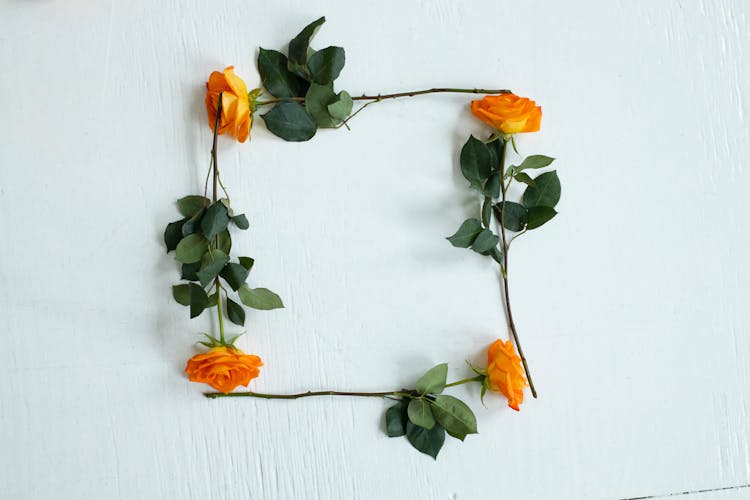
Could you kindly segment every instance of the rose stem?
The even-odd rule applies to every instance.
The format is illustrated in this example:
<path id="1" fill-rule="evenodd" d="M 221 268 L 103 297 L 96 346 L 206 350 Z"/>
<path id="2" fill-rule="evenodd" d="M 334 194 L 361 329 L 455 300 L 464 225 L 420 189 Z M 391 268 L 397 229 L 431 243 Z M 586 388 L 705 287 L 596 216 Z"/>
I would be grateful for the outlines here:
<path id="1" fill-rule="evenodd" d="M 485 89 L 443 88 L 433 88 L 429 89 L 390 94 L 364 95 L 351 98 L 356 101 L 360 100 L 379 101 L 404 97 L 408 97 L 436 93 L 459 93 L 482 94 L 496 94 L 511 93 L 511 91 L 506 89 Z M 275 99 L 255 102 L 258 106 L 274 104 L 285 101 L 291 101 L 304 102 L 306 97 L 293 97 L 289 98 Z"/>
<path id="2" fill-rule="evenodd" d="M 504 295 L 504 302 L 508 320 L 508 324 L 522 362 L 528 383 L 533 397 L 537 399 L 537 393 L 529 370 L 527 361 L 524 355 L 518 336 L 513 318 L 509 296 L 508 271 L 508 256 L 509 246 L 506 242 L 506 237 L 504 221 L 506 193 L 511 181 L 509 181 L 507 186 L 503 180 L 505 172 L 505 160 L 507 148 L 507 142 L 501 138 L 502 150 L 500 154 L 500 166 L 502 205 L 500 220 L 500 230 L 503 249 L 503 264 L 500 265 L 503 282 Z"/>
<path id="3" fill-rule="evenodd" d="M 355 392 L 327 390 L 325 391 L 309 391 L 301 393 L 291 394 L 275 394 L 252 392 L 240 392 L 230 393 L 212 392 L 204 393 L 205 397 L 212 399 L 230 397 L 249 397 L 267 399 L 284 399 L 289 400 L 317 396 L 339 396 L 362 397 L 384 397 L 391 396 L 411 398 L 419 397 L 418 393 L 411 391 L 394 391 L 372 392 Z M 445 387 L 451 387 L 464 384 L 475 381 L 481 381 L 483 377 L 479 376 L 460 380 L 446 385 Z"/>
<path id="4" fill-rule="evenodd" d="M 219 175 L 217 161 L 217 150 L 218 132 L 222 108 L 222 93 L 220 93 L 218 99 L 211 154 L 213 170 L 213 203 L 216 203 L 218 198 L 218 189 Z M 217 297 L 217 311 L 220 333 L 220 343 L 225 344 L 225 337 L 222 306 L 220 293 L 222 288 L 218 276 L 215 279 L 215 285 Z M 220 236 L 217 234 L 215 238 L 215 245 L 218 250 L 220 244 Z"/>

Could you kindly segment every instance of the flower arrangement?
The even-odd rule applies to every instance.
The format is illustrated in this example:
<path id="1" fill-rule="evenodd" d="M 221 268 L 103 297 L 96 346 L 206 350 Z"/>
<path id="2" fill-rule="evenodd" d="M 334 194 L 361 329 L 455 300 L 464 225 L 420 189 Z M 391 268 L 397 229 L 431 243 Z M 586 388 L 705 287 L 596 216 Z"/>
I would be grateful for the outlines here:
<path id="1" fill-rule="evenodd" d="M 295 399 L 318 396 L 379 397 L 396 401 L 385 413 L 387 436 L 405 436 L 414 448 L 436 459 L 447 435 L 460 440 L 478 432 L 475 415 L 467 404 L 443 391 L 457 385 L 480 383 L 482 400 L 488 391 L 503 395 L 511 408 L 518 411 L 524 399 L 524 389 L 528 386 L 535 398 L 536 393 L 513 319 L 508 292 L 508 253 L 513 240 L 553 219 L 560 196 L 560 182 L 554 170 L 532 177 L 528 173 L 549 166 L 554 159 L 539 155 L 529 156 L 517 165 L 505 166 L 509 144 L 517 154 L 515 134 L 539 131 L 543 111 L 533 100 L 517 96 L 508 90 L 441 88 L 353 97 L 346 90 L 334 91 L 334 83 L 345 65 L 345 49 L 333 46 L 316 51 L 310 47 L 313 36 L 326 19 L 322 17 L 305 27 L 289 44 L 288 54 L 260 48 L 257 61 L 262 87 L 250 91 L 231 66 L 209 75 L 205 100 L 208 124 L 214 132 L 209 167 L 202 194 L 185 196 L 176 202 L 182 218 L 168 224 L 163 235 L 168 254 L 173 251 L 183 282 L 172 287 L 174 301 L 188 308 L 191 319 L 200 316 L 205 310 L 215 308 L 218 319 L 219 334 L 205 334 L 200 343 L 209 349 L 188 359 L 185 371 L 191 381 L 210 385 L 216 392 L 204 393 L 207 398 L 246 397 L 265 399 Z M 499 266 L 510 340 L 496 340 L 489 346 L 486 367 L 469 366 L 474 373 L 465 379 L 447 382 L 448 365 L 443 363 L 431 368 L 408 389 L 374 392 L 336 391 L 311 391 L 295 394 L 268 394 L 251 391 L 233 392 L 238 386 L 248 386 L 259 374 L 263 363 L 257 355 L 247 354 L 234 345 L 238 337 L 225 333 L 225 320 L 242 327 L 246 320 L 245 308 L 271 310 L 285 307 L 280 296 L 265 287 L 251 287 L 247 282 L 256 261 L 248 256 L 231 257 L 232 231 L 249 229 L 248 217 L 233 210 L 218 167 L 218 135 L 226 134 L 244 144 L 250 136 L 256 112 L 266 110 L 261 116 L 268 130 L 286 141 L 308 141 L 321 129 L 348 127 L 349 121 L 366 107 L 384 100 L 447 92 L 485 95 L 471 102 L 471 112 L 492 129 L 486 141 L 470 136 L 460 152 L 460 171 L 478 195 L 478 214 L 462 223 L 456 233 L 447 239 L 453 246 L 470 249 L 495 261 Z M 509 201 L 509 190 L 513 181 L 527 185 L 519 202 Z M 362 103 L 354 110 L 354 102 Z"/>

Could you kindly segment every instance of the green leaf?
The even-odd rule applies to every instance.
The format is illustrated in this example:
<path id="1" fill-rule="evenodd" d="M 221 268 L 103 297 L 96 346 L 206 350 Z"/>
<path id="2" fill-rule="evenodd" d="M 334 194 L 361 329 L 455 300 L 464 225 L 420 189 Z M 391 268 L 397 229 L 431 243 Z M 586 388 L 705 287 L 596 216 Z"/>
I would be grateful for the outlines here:
<path id="1" fill-rule="evenodd" d="M 289 71 L 287 57 L 280 52 L 273 50 L 260 49 L 257 61 L 263 87 L 274 97 L 279 98 L 300 97 L 304 95 L 303 88 L 303 82 L 298 76 Z"/>
<path id="2" fill-rule="evenodd" d="M 413 399 L 409 402 L 408 409 L 408 419 L 414 424 L 427 429 L 432 429 L 435 425 L 436 421 L 430 408 L 430 404 L 426 400 L 420 399 Z"/>
<path id="3" fill-rule="evenodd" d="M 228 255 L 230 254 L 232 243 L 230 234 L 228 230 L 224 230 L 223 232 L 219 234 L 219 244 L 218 249 Z"/>
<path id="4" fill-rule="evenodd" d="M 405 435 L 406 433 L 405 427 L 404 410 L 407 405 L 403 402 L 400 402 L 388 408 L 385 415 L 386 421 L 386 432 L 389 437 L 397 437 Z"/>
<path id="5" fill-rule="evenodd" d="M 198 281 L 199 279 L 196 273 L 200 270 L 201 264 L 200 262 L 193 262 L 195 263 L 183 264 L 181 268 L 181 278 L 186 280 L 193 281 Z"/>
<path id="6" fill-rule="evenodd" d="M 208 240 L 212 240 L 216 235 L 227 229 L 228 224 L 230 219 L 228 214 L 227 207 L 222 202 L 215 202 L 206 210 L 201 222 L 201 231 Z"/>
<path id="7" fill-rule="evenodd" d="M 249 271 L 251 270 L 254 264 L 254 259 L 249 257 L 239 257 L 239 261 L 242 266 Z"/>
<path id="8" fill-rule="evenodd" d="M 202 286 L 206 288 L 210 283 L 219 273 L 229 261 L 229 256 L 223 252 L 215 248 L 213 251 L 206 253 L 202 259 L 201 268 L 196 274 Z"/>
<path id="9" fill-rule="evenodd" d="M 189 218 L 185 218 L 178 221 L 172 222 L 168 224 L 165 230 L 164 235 L 164 239 L 168 253 L 176 248 L 177 245 L 183 236 L 182 231 L 182 227 Z"/>
<path id="10" fill-rule="evenodd" d="M 345 52 L 342 47 L 330 46 L 312 54 L 307 61 L 307 65 L 313 82 L 317 84 L 324 85 L 332 83 L 339 75 L 345 64 Z"/>
<path id="11" fill-rule="evenodd" d="M 207 250 L 210 243 L 201 234 L 189 234 L 178 243 L 175 256 L 176 260 L 182 263 L 189 263 L 198 262 Z"/>
<path id="12" fill-rule="evenodd" d="M 335 100 L 327 106 L 328 113 L 334 118 L 341 121 L 345 120 L 351 113 L 353 106 L 353 100 L 349 93 L 345 91 L 341 91 L 337 96 Z"/>
<path id="13" fill-rule="evenodd" d="M 490 160 L 491 166 L 493 171 L 500 171 L 500 158 L 502 158 L 504 154 L 505 146 L 505 142 L 502 138 L 498 138 L 486 144 L 488 148 L 490 155 Z"/>
<path id="14" fill-rule="evenodd" d="M 490 230 L 485 228 L 477 237 L 471 247 L 475 252 L 486 255 L 495 248 L 496 248 L 499 242 L 499 237 Z"/>
<path id="15" fill-rule="evenodd" d="M 231 322 L 238 325 L 243 326 L 245 321 L 245 312 L 241 305 L 240 305 L 228 298 L 227 297 L 226 302 L 227 316 Z"/>
<path id="16" fill-rule="evenodd" d="M 213 307 L 217 306 L 219 296 L 219 292 L 215 292 L 209 296 L 208 297 L 208 301 L 207 308 Z"/>
<path id="17" fill-rule="evenodd" d="M 549 207 L 555 207 L 559 201 L 561 194 L 561 186 L 556 171 L 550 171 L 537 176 L 534 180 L 536 185 L 527 187 L 523 195 L 523 202 L 526 207 L 544 206 Z"/>
<path id="18" fill-rule="evenodd" d="M 477 425 L 476 418 L 471 409 L 463 402 L 457 398 L 449 395 L 439 395 L 431 402 L 433 415 L 437 420 L 446 430 L 450 435 L 463 441 L 467 434 L 477 434 Z"/>
<path id="19" fill-rule="evenodd" d="M 415 449 L 436 459 L 438 454 L 444 443 L 445 439 L 445 431 L 443 427 L 439 425 L 435 425 L 432 429 L 426 429 L 416 425 L 411 422 L 407 422 L 406 427 L 406 437 Z"/>
<path id="20" fill-rule="evenodd" d="M 296 102 L 282 102 L 274 106 L 267 114 L 261 115 L 269 131 L 286 141 L 295 142 L 307 141 L 314 136 L 317 128 L 314 120 L 311 115 L 307 112 L 303 106 Z"/>
<path id="21" fill-rule="evenodd" d="M 465 220 L 455 234 L 447 238 L 454 247 L 466 248 L 470 247 L 477 237 L 483 230 L 482 222 L 477 219 L 473 218 Z"/>
<path id="22" fill-rule="evenodd" d="M 501 194 L 501 177 L 499 172 L 495 172 L 490 175 L 486 182 L 484 186 L 483 192 L 485 196 L 495 199 L 499 198 Z"/>
<path id="23" fill-rule="evenodd" d="M 312 83 L 309 88 L 305 100 L 305 108 L 309 114 L 313 117 L 318 127 L 325 128 L 331 128 L 336 126 L 340 121 L 329 114 L 328 109 L 328 105 L 332 103 L 337 99 L 336 95 L 329 86 Z"/>
<path id="24" fill-rule="evenodd" d="M 416 383 L 415 389 L 421 394 L 423 395 L 431 393 L 441 393 L 445 387 L 448 367 L 447 363 L 444 363 L 437 365 L 426 372 Z"/>
<path id="25" fill-rule="evenodd" d="M 241 264 L 234 263 L 230 263 L 221 271 L 220 275 L 230 286 L 236 292 L 244 283 L 250 271 Z"/>
<path id="26" fill-rule="evenodd" d="M 294 63 L 301 65 L 307 64 L 308 50 L 310 46 L 310 42 L 313 37 L 322 24 L 325 23 L 325 17 L 320 17 L 320 18 L 307 25 L 299 34 L 290 41 L 288 53 L 289 53 L 289 60 Z"/>
<path id="27" fill-rule="evenodd" d="M 464 177 L 469 181 L 471 186 L 480 189 L 482 185 L 492 172 L 489 152 L 487 147 L 483 142 L 471 136 L 461 150 L 460 159 L 461 170 Z"/>
<path id="28" fill-rule="evenodd" d="M 496 219 L 503 222 L 504 227 L 509 230 L 517 232 L 523 230 L 528 220 L 528 215 L 527 210 L 524 206 L 517 203 L 505 201 L 507 202 L 495 204 L 493 207 Z"/>
<path id="29" fill-rule="evenodd" d="M 521 164 L 517 166 L 513 166 L 514 172 L 517 173 L 527 169 L 536 169 L 543 168 L 551 164 L 554 160 L 554 158 L 549 157 L 542 155 L 531 155 L 524 160 Z"/>
<path id="30" fill-rule="evenodd" d="M 200 221 L 205 211 L 202 207 L 195 215 L 187 220 L 182 227 L 182 235 L 185 236 L 198 232 L 200 225 Z"/>
<path id="31" fill-rule="evenodd" d="M 557 213 L 555 209 L 547 206 L 538 206 L 528 208 L 528 220 L 527 229 L 531 230 L 541 226 L 553 218 Z"/>
<path id="32" fill-rule="evenodd" d="M 232 222 L 241 230 L 245 230 L 249 228 L 249 222 L 247 218 L 244 214 L 238 214 L 240 215 L 236 215 L 231 218 Z"/>
<path id="33" fill-rule="evenodd" d="M 527 174 L 522 172 L 513 175 L 513 177 L 516 181 L 524 183 L 528 185 L 529 186 L 534 186 L 536 185 L 534 180 Z"/>
<path id="34" fill-rule="evenodd" d="M 180 284 L 172 287 L 173 298 L 180 304 L 186 306 L 190 305 L 190 291 L 189 284 Z"/>
<path id="35" fill-rule="evenodd" d="M 190 291 L 190 319 L 194 318 L 201 314 L 208 305 L 209 300 L 204 288 L 194 283 L 189 283 Z"/>
<path id="36" fill-rule="evenodd" d="M 182 215 L 189 218 L 194 216 L 202 209 L 210 204 L 210 200 L 202 196 L 194 195 L 190 195 L 177 200 L 179 210 Z"/>
<path id="37" fill-rule="evenodd" d="M 270 310 L 284 307 L 282 300 L 277 294 L 265 288 L 261 288 L 251 289 L 245 284 L 240 287 L 238 293 L 242 303 L 249 307 L 260 310 Z"/>

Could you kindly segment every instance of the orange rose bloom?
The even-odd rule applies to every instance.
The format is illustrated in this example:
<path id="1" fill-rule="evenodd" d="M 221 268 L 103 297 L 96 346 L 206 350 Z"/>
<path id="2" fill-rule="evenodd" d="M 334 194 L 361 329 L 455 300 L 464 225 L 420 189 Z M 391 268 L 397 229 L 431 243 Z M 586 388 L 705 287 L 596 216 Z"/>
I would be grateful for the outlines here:
<path id="1" fill-rule="evenodd" d="M 525 378 L 520 358 L 515 351 L 511 341 L 504 342 L 498 339 L 489 347 L 487 372 L 488 380 L 488 390 L 501 393 L 508 399 L 508 405 L 515 410 L 519 411 L 519 405 L 523 403 L 523 389 L 528 385 Z"/>
<path id="2" fill-rule="evenodd" d="M 479 119 L 504 134 L 513 134 L 523 132 L 535 132 L 540 129 L 542 110 L 535 102 L 527 98 L 519 97 L 511 93 L 496 95 L 489 95 L 480 100 L 474 100 L 471 104 L 471 111 Z"/>
<path id="3" fill-rule="evenodd" d="M 224 393 L 228 393 L 239 385 L 247 386 L 251 380 L 259 376 L 259 367 L 264 366 L 258 356 L 245 354 L 241 349 L 221 346 L 213 348 L 207 352 L 193 356 L 187 363 L 185 370 L 191 381 L 205 383 Z"/>
<path id="4" fill-rule="evenodd" d="M 208 117 L 209 126 L 213 130 L 215 126 L 219 95 L 222 94 L 222 111 L 218 131 L 220 135 L 228 132 L 240 142 L 245 142 L 249 135 L 252 117 L 247 89 L 245 82 L 234 74 L 234 66 L 228 66 L 223 73 L 216 71 L 212 72 L 206 85 L 207 89 L 205 101 Z"/>

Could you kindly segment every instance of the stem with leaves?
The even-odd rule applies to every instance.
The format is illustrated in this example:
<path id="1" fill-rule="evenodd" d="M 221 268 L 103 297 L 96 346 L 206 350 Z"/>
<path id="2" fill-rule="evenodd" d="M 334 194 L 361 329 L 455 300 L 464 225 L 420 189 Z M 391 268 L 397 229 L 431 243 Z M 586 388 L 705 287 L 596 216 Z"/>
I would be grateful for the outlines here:
<path id="1" fill-rule="evenodd" d="M 211 153 L 211 162 L 213 178 L 212 193 L 212 202 L 216 203 L 218 196 L 218 187 L 220 183 L 217 159 L 217 150 L 218 134 L 222 108 L 222 95 L 220 92 L 218 99 L 215 124 L 214 124 L 212 148 Z M 225 343 L 225 336 L 221 295 L 222 288 L 218 275 L 215 279 L 215 292 L 217 295 L 217 311 L 219 326 L 221 344 Z M 215 238 L 215 244 L 216 248 L 220 248 L 220 236 L 217 234 Z"/>
<path id="2" fill-rule="evenodd" d="M 508 256 L 510 244 L 507 240 L 504 222 L 506 195 L 513 178 L 510 175 L 507 185 L 504 180 L 505 172 L 505 162 L 507 147 L 507 141 L 500 139 L 501 143 L 500 161 L 501 191 L 501 199 L 503 210 L 500 211 L 500 232 L 502 248 L 502 263 L 499 262 L 503 284 L 503 292 L 504 302 L 509 328 L 523 365 L 527 380 L 534 399 L 538 397 L 523 350 L 519 340 L 515 324 L 513 318 L 509 295 L 508 270 Z"/>
<path id="3" fill-rule="evenodd" d="M 352 97 L 352 101 L 366 101 L 379 102 L 384 100 L 393 99 L 404 97 L 411 97 L 421 95 L 437 93 L 458 93 L 481 94 L 496 94 L 511 93 L 511 91 L 506 89 L 481 89 L 475 88 L 471 89 L 461 88 L 433 88 L 427 89 L 397 93 L 370 95 L 364 95 Z M 304 102 L 306 97 L 289 97 L 256 102 L 256 106 L 270 105 L 286 101 Z"/>
<path id="4" fill-rule="evenodd" d="M 323 396 L 373 397 L 417 398 L 421 395 L 414 390 L 380 391 L 382 392 L 357 392 L 343 391 L 325 390 L 323 391 L 309 391 L 301 393 L 291 394 L 275 394 L 252 392 L 235 392 L 231 393 L 211 392 L 204 393 L 204 396 L 210 399 L 233 397 L 248 397 L 264 399 L 279 399 L 290 400 L 308 397 Z M 482 382 L 484 377 L 478 376 L 456 381 L 445 385 L 446 388 L 461 385 L 472 382 Z"/>

